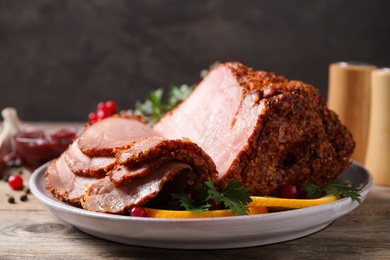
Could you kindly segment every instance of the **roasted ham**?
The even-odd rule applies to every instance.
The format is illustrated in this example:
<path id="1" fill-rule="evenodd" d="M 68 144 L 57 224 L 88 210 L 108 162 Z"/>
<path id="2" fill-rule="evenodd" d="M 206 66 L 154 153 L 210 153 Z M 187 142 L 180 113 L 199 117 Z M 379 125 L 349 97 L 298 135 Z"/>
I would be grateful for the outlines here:
<path id="1" fill-rule="evenodd" d="M 251 195 L 266 196 L 277 196 L 281 186 L 285 184 L 302 184 L 308 182 L 318 185 L 323 185 L 337 178 L 340 173 L 350 165 L 350 160 L 355 144 L 350 133 L 339 120 L 336 114 L 328 109 L 324 98 L 316 88 L 300 81 L 289 80 L 271 73 L 254 70 L 236 62 L 230 62 L 218 66 L 209 72 L 188 98 L 151 128 L 136 118 L 128 118 L 113 116 L 99 121 L 86 127 L 75 142 L 57 159 L 46 168 L 46 186 L 57 198 L 93 211 L 121 214 L 126 212 L 135 205 L 161 206 L 172 192 L 184 192 L 191 195 L 197 187 L 210 178 L 218 189 L 226 187 L 231 180 L 240 180 L 243 187 L 249 187 Z"/>
<path id="2" fill-rule="evenodd" d="M 322 185 L 335 179 L 351 163 L 350 158 L 355 144 L 349 131 L 340 122 L 336 114 L 328 109 L 324 98 L 316 88 L 303 82 L 285 79 L 284 77 L 262 71 L 256 71 L 236 62 L 221 64 L 210 72 L 187 99 L 161 119 L 153 128 L 158 133 L 168 139 L 186 137 L 196 143 L 208 153 L 214 161 L 219 175 L 217 183 L 223 188 L 233 179 L 241 180 L 244 187 L 248 187 L 253 195 L 270 195 L 277 196 L 281 186 L 286 183 L 299 184 L 307 182 Z"/>

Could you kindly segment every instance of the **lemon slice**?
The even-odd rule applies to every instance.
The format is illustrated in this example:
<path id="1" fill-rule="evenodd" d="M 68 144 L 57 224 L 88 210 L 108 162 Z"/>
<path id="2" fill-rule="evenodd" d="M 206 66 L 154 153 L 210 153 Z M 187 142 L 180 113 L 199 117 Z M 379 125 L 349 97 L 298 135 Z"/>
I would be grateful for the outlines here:
<path id="1" fill-rule="evenodd" d="M 252 201 L 248 205 L 249 211 L 249 215 L 260 214 L 265 214 L 270 211 L 267 209 L 274 210 L 282 210 L 295 209 L 309 207 L 323 204 L 338 200 L 340 198 L 337 196 L 331 195 L 327 195 L 317 199 L 289 199 L 273 197 L 267 197 L 251 196 Z M 232 213 L 232 211 L 228 209 L 224 210 L 217 210 L 205 211 L 197 214 L 190 211 L 168 210 L 155 209 L 149 208 L 145 208 L 146 214 L 147 217 L 158 218 L 211 218 L 220 217 L 237 216 L 237 214 Z"/>
<path id="2" fill-rule="evenodd" d="M 228 209 L 224 210 L 217 210 L 205 211 L 197 214 L 193 212 L 188 211 L 170 210 L 164 210 L 148 208 L 145 208 L 146 214 L 147 217 L 160 218 L 209 218 L 220 217 L 237 216 L 237 214 L 232 213 L 232 211 Z M 258 214 L 263 214 L 268 213 L 268 211 L 267 207 L 262 206 L 256 207 L 249 207 L 249 215 Z"/>
<path id="3" fill-rule="evenodd" d="M 280 210 L 287 209 L 295 209 L 309 207 L 327 203 L 338 200 L 340 198 L 337 196 L 331 195 L 327 195 L 317 199 L 291 199 L 272 197 L 267 197 L 251 196 L 252 202 L 247 205 L 250 207 L 261 207 L 261 206 L 276 210 L 276 209 Z"/>

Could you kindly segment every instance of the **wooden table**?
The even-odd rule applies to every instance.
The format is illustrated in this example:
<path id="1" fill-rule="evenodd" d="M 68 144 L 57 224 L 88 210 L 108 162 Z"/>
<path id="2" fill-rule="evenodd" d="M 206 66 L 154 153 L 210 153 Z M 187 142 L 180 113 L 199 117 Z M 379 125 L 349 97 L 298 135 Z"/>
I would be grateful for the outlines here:
<path id="1" fill-rule="evenodd" d="M 390 187 L 374 185 L 366 200 L 357 208 L 347 215 L 337 220 L 325 229 L 306 237 L 282 243 L 242 249 L 218 250 L 177 250 L 157 249 L 126 245 L 95 238 L 80 231 L 47 212 L 32 195 L 28 195 L 28 201 L 23 202 L 18 199 L 23 192 L 11 190 L 7 183 L 3 181 L 0 184 L 0 259 L 141 259 L 271 259 L 390 259 Z M 70 125 L 65 123 L 63 124 L 42 124 L 46 129 L 52 129 Z M 10 204 L 7 200 L 8 195 L 14 196 L 17 204 Z M 30 173 L 24 172 L 23 177 L 27 183 Z"/>

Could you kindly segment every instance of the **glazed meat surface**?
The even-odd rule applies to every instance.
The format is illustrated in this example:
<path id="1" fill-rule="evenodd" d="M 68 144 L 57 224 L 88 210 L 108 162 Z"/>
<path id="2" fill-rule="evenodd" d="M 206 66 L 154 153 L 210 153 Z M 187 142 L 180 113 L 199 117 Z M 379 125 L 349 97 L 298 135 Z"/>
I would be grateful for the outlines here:
<path id="1" fill-rule="evenodd" d="M 336 114 L 328 109 L 324 98 L 317 88 L 300 81 L 289 80 L 271 73 L 253 70 L 237 62 L 220 64 L 210 72 L 187 99 L 172 111 L 164 116 L 153 128 L 158 133 L 168 139 L 185 137 L 196 143 L 206 151 L 215 162 L 218 172 L 217 186 L 224 187 L 233 179 L 241 180 L 244 187 L 249 187 L 252 195 L 277 196 L 281 186 L 286 183 L 297 184 L 310 182 L 320 186 L 337 178 L 340 173 L 350 165 L 350 160 L 355 144 L 350 133 L 339 120 Z"/>

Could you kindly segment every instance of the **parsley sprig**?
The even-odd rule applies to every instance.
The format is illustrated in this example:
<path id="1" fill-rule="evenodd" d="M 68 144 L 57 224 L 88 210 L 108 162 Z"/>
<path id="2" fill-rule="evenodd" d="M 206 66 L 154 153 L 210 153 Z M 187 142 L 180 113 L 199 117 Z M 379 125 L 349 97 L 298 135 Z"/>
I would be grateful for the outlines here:
<path id="1" fill-rule="evenodd" d="M 201 212 L 209 210 L 212 205 L 212 200 L 216 204 L 223 203 L 224 206 L 230 209 L 233 213 L 237 213 L 239 215 L 247 215 L 249 212 L 248 203 L 252 202 L 249 192 L 249 188 L 240 188 L 241 182 L 236 180 L 232 180 L 225 189 L 219 192 L 215 187 L 211 180 L 207 180 L 204 184 L 197 188 L 194 198 L 190 198 L 184 194 L 180 193 L 173 193 L 172 197 L 178 200 L 181 205 L 188 211 L 192 211 L 197 214 Z"/>
<path id="2" fill-rule="evenodd" d="M 156 123 L 163 115 L 171 110 L 186 98 L 193 90 L 194 86 L 188 86 L 186 83 L 181 85 L 172 85 L 166 95 L 164 95 L 164 89 L 160 88 L 149 93 L 149 94 L 144 102 L 137 101 L 135 104 L 135 108 L 134 111 L 129 111 L 132 113 L 140 116 L 144 118 L 147 123 L 152 124 Z"/>
<path id="3" fill-rule="evenodd" d="M 307 193 L 307 198 L 312 199 L 321 197 L 330 194 L 335 195 L 333 196 L 349 197 L 354 201 L 361 203 L 361 198 L 360 200 L 361 195 L 359 193 L 359 189 L 356 188 L 350 185 L 351 184 L 342 183 L 338 181 L 335 181 L 321 187 L 315 185 L 311 183 L 307 183 L 302 185 L 302 190 L 306 191 Z"/>

